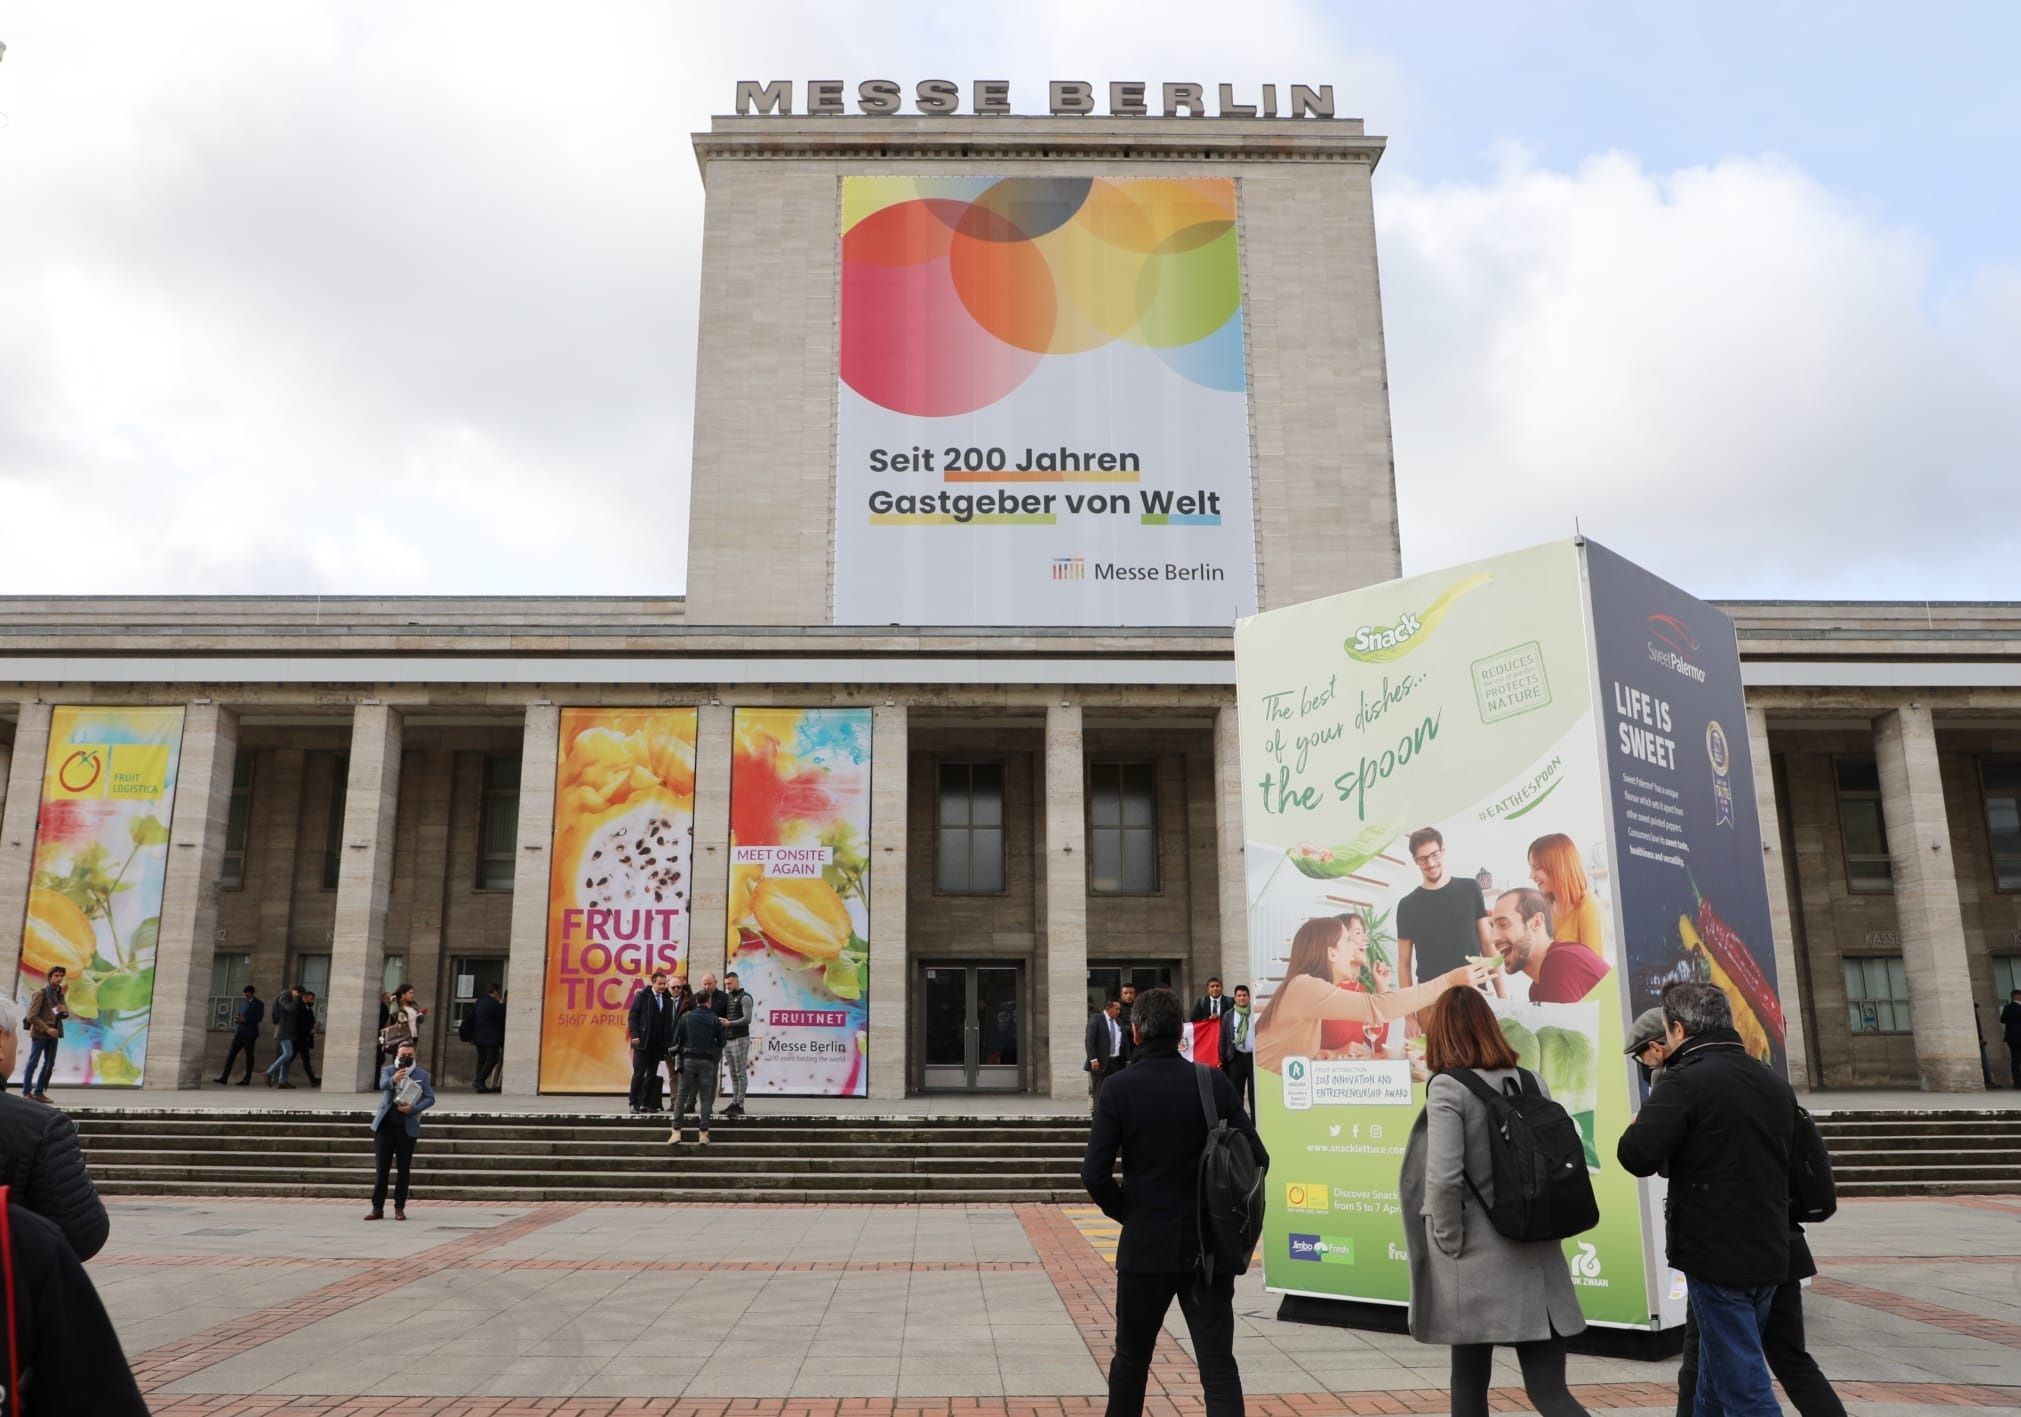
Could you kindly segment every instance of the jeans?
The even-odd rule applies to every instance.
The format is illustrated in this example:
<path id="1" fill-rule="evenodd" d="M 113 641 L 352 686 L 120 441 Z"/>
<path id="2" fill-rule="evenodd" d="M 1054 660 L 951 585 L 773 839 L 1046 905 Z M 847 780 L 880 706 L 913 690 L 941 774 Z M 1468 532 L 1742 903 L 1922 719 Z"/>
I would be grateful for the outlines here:
<path id="1" fill-rule="evenodd" d="M 1801 1417 L 1846 1417 L 1846 1409 L 1806 1348 L 1800 1283 L 1793 1281 L 1777 1287 L 1763 1335 L 1764 1355 L 1770 1370 Z M 1699 1360 L 1699 1339 L 1695 1323 L 1688 1314 L 1680 1372 L 1677 1417 L 1692 1417 Z"/>
<path id="2" fill-rule="evenodd" d="M 53 1037 L 34 1036 L 31 1040 L 31 1047 L 23 1081 L 23 1091 L 27 1094 L 44 1094 L 48 1086 L 60 1040 Z"/>
<path id="3" fill-rule="evenodd" d="M 278 1074 L 278 1080 L 284 1083 L 288 1081 L 289 1069 L 295 1055 L 295 1041 L 291 1039 L 279 1041 L 279 1054 L 264 1072 L 271 1077 Z"/>
<path id="4" fill-rule="evenodd" d="M 1687 1275 L 1690 1311 L 1699 1335 L 1699 1361 L 1693 1411 L 1696 1417 L 1781 1417 L 1781 1409 L 1773 1392 L 1762 1340 L 1778 1285 L 1728 1287 Z"/>
<path id="5" fill-rule="evenodd" d="M 691 1100 L 698 1104 L 699 1128 L 705 1135 L 709 1130 L 715 1093 L 717 1063 L 714 1056 L 703 1060 L 685 1060 L 680 1067 L 680 1081 L 675 1106 L 673 1124 L 677 1131 L 686 1117 Z"/>
<path id="6" fill-rule="evenodd" d="M 732 1091 L 731 1108 L 742 1110 L 746 1098 L 750 1041 L 748 1037 L 729 1040 L 724 1047 Z"/>
<path id="7" fill-rule="evenodd" d="M 1221 1275 L 1203 1293 L 1195 1273 L 1117 1272 L 1115 1349 L 1108 1377 L 1107 1417 L 1136 1417 L 1143 1412 L 1148 1372 L 1155 1344 L 1171 1302 L 1176 1296 L 1194 1344 L 1205 1398 L 1205 1417 L 1243 1417 L 1244 1405 L 1239 1369 L 1233 1353 L 1234 1318 L 1232 1308 L 1234 1275 Z"/>
<path id="8" fill-rule="evenodd" d="M 1586 1417 L 1586 1410 L 1570 1393 L 1566 1383 L 1566 1339 L 1555 1336 L 1549 1339 L 1515 1344 L 1526 1393 L 1541 1417 Z M 1487 1417 L 1492 1358 L 1495 1344 L 1454 1344 L 1451 1360 L 1451 1417 Z"/>
<path id="9" fill-rule="evenodd" d="M 395 1208 L 404 1210 L 410 1187 L 412 1163 L 418 1139 L 407 1134 L 404 1115 L 394 1113 L 387 1116 L 375 1134 L 375 1152 L 376 1168 L 372 1204 L 373 1212 L 383 1211 L 388 1186 L 389 1172 L 397 1161 L 397 1178 L 392 1189 Z"/>

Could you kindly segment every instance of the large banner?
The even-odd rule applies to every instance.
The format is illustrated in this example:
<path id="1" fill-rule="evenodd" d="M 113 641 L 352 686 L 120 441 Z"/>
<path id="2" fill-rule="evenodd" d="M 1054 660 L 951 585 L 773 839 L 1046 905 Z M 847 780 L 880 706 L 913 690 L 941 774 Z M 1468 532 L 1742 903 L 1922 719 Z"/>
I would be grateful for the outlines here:
<path id="1" fill-rule="evenodd" d="M 1638 1183 L 1614 1162 L 1614 1145 L 1638 1100 L 1623 1051 L 1625 995 L 1606 794 L 1578 547 L 1569 541 L 1272 612 L 1240 623 L 1236 631 L 1252 973 L 1257 1000 L 1258 1116 L 1274 1161 L 1264 1247 L 1266 1284 L 1282 1292 L 1405 1303 L 1409 1295 L 1406 1248 L 1397 1177 L 1427 1080 L 1415 1016 L 1380 1025 L 1324 1019 L 1335 991 L 1383 993 L 1478 961 L 1491 969 L 1488 1001 L 1524 1066 L 1539 1074 L 1582 1129 L 1602 1221 L 1564 1247 L 1587 1317 L 1605 1323 L 1648 1326 L 1654 1309 Z"/>
<path id="2" fill-rule="evenodd" d="M 25 1011 L 57 966 L 67 971 L 62 1005 L 68 1012 L 50 1080 L 59 1085 L 137 1086 L 142 1084 L 183 716 L 183 709 L 59 707 L 53 710 L 16 993 Z M 29 1049 L 25 1027 L 19 1057 L 25 1070 Z"/>
<path id="3" fill-rule="evenodd" d="M 1232 178 L 843 177 L 834 617 L 843 624 L 1225 625 L 1257 608 L 1236 183 Z"/>
<path id="4" fill-rule="evenodd" d="M 695 709 L 564 709 L 561 713 L 550 886 L 548 945 L 540 1060 L 542 1092 L 623 1092 L 632 1076 L 624 1019 L 632 996 L 657 968 L 673 973 L 682 967 L 688 943 L 697 716 Z"/>
<path id="5" fill-rule="evenodd" d="M 773 1095 L 857 1097 L 867 1095 L 868 960 L 870 933 L 869 851 L 872 713 L 869 709 L 736 709 L 730 802 L 732 838 L 726 958 L 754 1002 L 749 1090 Z"/>
<path id="6" fill-rule="evenodd" d="M 1786 1030 L 1779 994 L 1737 643 L 1732 623 L 1719 611 L 1589 541 L 1587 559 L 1599 673 L 1606 705 L 1609 793 L 1620 851 L 1631 1013 L 1655 1005 L 1664 985 L 1681 979 L 1716 982 L 1728 996 L 1739 1032 L 1752 1053 L 1780 1071 L 1786 1069 Z"/>

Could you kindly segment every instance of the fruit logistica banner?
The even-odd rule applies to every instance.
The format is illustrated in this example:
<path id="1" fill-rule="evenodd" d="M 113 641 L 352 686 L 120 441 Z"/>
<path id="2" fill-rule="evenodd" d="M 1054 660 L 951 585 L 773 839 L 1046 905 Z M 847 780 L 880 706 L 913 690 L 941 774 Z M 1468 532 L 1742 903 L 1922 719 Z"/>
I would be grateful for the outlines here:
<path id="1" fill-rule="evenodd" d="M 1646 1326 L 1652 1317 L 1638 1183 L 1614 1162 L 1615 1144 L 1636 1102 L 1622 1049 L 1625 1004 L 1604 780 L 1577 545 L 1569 541 L 1270 612 L 1236 627 L 1252 974 L 1257 998 L 1258 1117 L 1273 1159 L 1264 1255 L 1266 1284 L 1279 1291 L 1402 1304 L 1409 1298 L 1404 1227 L 1423 1222 L 1401 1212 L 1398 1175 L 1427 1082 L 1416 1018 L 1366 1025 L 1323 1017 L 1334 990 L 1375 994 L 1430 980 L 1473 959 L 1492 968 L 1488 1001 L 1525 1067 L 1537 1073 L 1580 1125 L 1603 1219 L 1564 1247 L 1586 1315 L 1597 1322 Z M 1326 987 L 1288 986 L 1305 975 Z"/>
<path id="2" fill-rule="evenodd" d="M 632 1077 L 624 1018 L 632 996 L 658 968 L 676 973 L 687 954 L 691 886 L 697 711 L 693 709 L 564 709 L 561 713 L 550 886 L 548 946 L 540 1056 L 540 1089 L 545 1092 L 622 1092 Z"/>
<path id="3" fill-rule="evenodd" d="M 732 846 L 726 959 L 754 1000 L 749 1086 L 752 1092 L 798 1096 L 866 1096 L 870 916 L 869 855 L 872 710 L 866 709 L 739 709 L 735 711 L 730 805 Z"/>
<path id="4" fill-rule="evenodd" d="M 1753 1055 L 1780 1071 L 1786 1070 L 1786 1030 L 1777 984 L 1761 838 L 1735 631 L 1723 613 L 1589 541 L 1586 550 L 1599 670 L 1606 710 L 1609 792 L 1620 847 L 1631 1014 L 1657 1004 L 1663 986 L 1678 979 L 1714 982 L 1727 994 L 1741 1039 Z"/>
<path id="5" fill-rule="evenodd" d="M 843 177 L 834 617 L 843 624 L 1225 625 L 1257 608 L 1236 183 L 1232 178 Z"/>
<path id="6" fill-rule="evenodd" d="M 51 1080 L 58 1085 L 138 1086 L 142 1084 L 183 717 L 182 708 L 59 708 L 53 709 L 17 988 L 24 1011 L 58 965 L 67 971 L 66 1018 Z M 26 1068 L 28 1049 L 24 1027 L 20 1066 Z"/>

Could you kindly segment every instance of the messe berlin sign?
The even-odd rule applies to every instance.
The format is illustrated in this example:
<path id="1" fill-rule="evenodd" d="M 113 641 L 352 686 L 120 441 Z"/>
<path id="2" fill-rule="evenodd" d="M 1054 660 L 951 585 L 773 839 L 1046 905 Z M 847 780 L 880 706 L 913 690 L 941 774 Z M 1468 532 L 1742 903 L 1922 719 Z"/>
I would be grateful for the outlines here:
<path id="1" fill-rule="evenodd" d="M 1143 81 L 1115 81 L 1100 87 L 1110 116 L 1154 116 L 1152 104 L 1158 102 L 1163 117 L 1208 117 L 1210 86 L 1215 99 L 1214 118 L 1334 118 L 1334 94 L 1332 85 L 1287 84 L 1281 111 L 1278 84 L 1243 86 L 1228 83 L 1166 82 L 1156 88 Z M 811 116 L 842 116 L 852 102 L 858 113 L 874 116 L 899 114 L 905 98 L 904 88 L 895 80 L 869 79 L 852 85 L 842 80 L 808 80 L 805 85 L 805 113 Z M 794 113 L 794 80 L 739 80 L 735 86 L 737 115 L 790 116 Z M 1052 80 L 1048 85 L 1048 113 L 1057 116 L 1091 115 L 1097 111 L 1098 84 L 1080 80 Z M 952 79 L 924 79 L 912 88 L 912 104 L 919 115 L 948 116 L 961 112 L 962 86 Z M 982 79 L 969 84 L 970 112 L 979 116 L 1013 114 L 1010 80 Z"/>

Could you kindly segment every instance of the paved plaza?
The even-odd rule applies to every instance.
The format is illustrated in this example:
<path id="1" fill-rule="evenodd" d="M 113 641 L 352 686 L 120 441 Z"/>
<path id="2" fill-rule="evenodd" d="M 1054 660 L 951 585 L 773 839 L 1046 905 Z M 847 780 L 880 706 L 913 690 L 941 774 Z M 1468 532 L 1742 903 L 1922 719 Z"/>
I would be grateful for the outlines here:
<path id="1" fill-rule="evenodd" d="M 1109 1344 L 1110 1242 L 1098 1215 L 1075 1207 L 787 1207 L 440 1204 L 414 1207 L 407 1223 L 364 1224 L 356 1203 L 177 1199 L 115 1200 L 112 1243 L 90 1267 L 156 1414 L 523 1413 L 1076 1413 L 1099 1411 Z M 1813 1236 L 1824 1272 L 1806 1300 L 1814 1351 L 1855 1412 L 1904 1417 L 1967 1406 L 2021 1411 L 2021 1198 L 1853 1202 Z M 1239 1353 L 1252 1413 L 1443 1412 L 1446 1352 L 1395 1336 L 1283 1323 L 1254 1273 L 1238 1289 Z M 1675 1364 L 1575 1356 L 1571 1376 L 1594 1411 L 1669 1411 Z M 1153 1374 L 1153 1412 L 1197 1412 L 1200 1401 L 1175 1311 L 1171 1336 Z M 1514 1365 L 1502 1363 L 1503 1408 L 1524 1410 Z"/>

